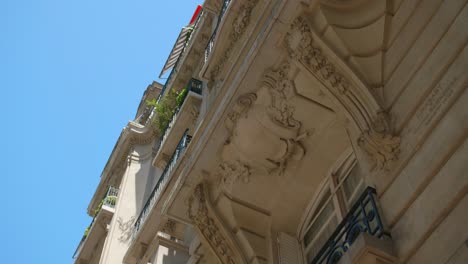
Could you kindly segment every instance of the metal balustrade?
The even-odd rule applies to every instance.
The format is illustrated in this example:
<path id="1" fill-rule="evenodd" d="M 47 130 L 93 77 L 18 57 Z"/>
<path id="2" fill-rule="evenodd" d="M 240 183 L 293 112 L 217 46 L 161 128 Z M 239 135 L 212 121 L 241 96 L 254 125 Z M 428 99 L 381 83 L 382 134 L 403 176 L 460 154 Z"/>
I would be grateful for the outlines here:
<path id="1" fill-rule="evenodd" d="M 180 140 L 171 158 L 167 164 L 158 181 L 152 191 L 140 213 L 134 225 L 132 237 L 132 241 L 135 238 L 141 227 L 145 222 L 147 218 L 159 197 L 163 189 L 166 185 L 170 178 L 170 176 L 177 164 L 178 159 L 181 157 L 189 143 L 190 143 L 191 137 L 188 133 L 188 129 L 187 129 Z"/>
<path id="2" fill-rule="evenodd" d="M 336 264 L 349 249 L 360 233 L 365 233 L 380 238 L 391 236 L 385 230 L 379 213 L 375 197 L 376 192 L 374 188 L 370 187 L 367 187 L 331 236 L 310 264 Z"/>
<path id="3" fill-rule="evenodd" d="M 214 46 L 214 40 L 215 40 L 218 29 L 224 15 L 228 7 L 232 0 L 224 0 L 222 8 L 221 8 L 217 23 L 213 32 L 211 36 L 207 46 L 205 50 L 205 63 L 207 62 L 208 58 L 212 51 Z"/>

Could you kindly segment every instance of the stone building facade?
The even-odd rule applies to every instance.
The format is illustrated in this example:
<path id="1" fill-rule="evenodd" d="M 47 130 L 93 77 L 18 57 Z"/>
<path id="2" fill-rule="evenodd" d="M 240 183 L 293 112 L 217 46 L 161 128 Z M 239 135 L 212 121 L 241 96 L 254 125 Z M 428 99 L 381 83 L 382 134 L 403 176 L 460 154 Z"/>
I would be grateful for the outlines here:
<path id="1" fill-rule="evenodd" d="M 87 213 L 95 217 L 75 254 L 75 264 L 208 263 L 230 264 L 253 263 L 420 263 L 449 264 L 468 263 L 468 72 L 468 0 L 206 0 L 165 85 L 154 82 L 145 92 L 135 119 L 124 128 L 106 165 Z M 144 102 L 152 100 L 160 105 L 172 92 L 186 95 L 174 105 L 167 126 L 156 125 L 160 112 Z"/>

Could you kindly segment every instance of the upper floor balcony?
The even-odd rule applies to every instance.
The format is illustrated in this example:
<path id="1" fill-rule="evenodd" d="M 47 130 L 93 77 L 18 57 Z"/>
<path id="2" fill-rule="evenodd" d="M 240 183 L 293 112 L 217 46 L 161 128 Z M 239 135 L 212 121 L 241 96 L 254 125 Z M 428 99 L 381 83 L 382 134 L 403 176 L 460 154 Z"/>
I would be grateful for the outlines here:
<path id="1" fill-rule="evenodd" d="M 86 230 L 73 256 L 75 259 L 75 263 L 87 263 L 95 258 L 99 258 L 107 232 L 107 226 L 110 222 L 115 211 L 115 207 L 119 192 L 117 188 L 110 186 L 108 189 L 106 194 L 103 198 L 100 203 L 94 211 L 94 217 L 91 223 Z"/>
<path id="2" fill-rule="evenodd" d="M 191 137 L 188 133 L 186 129 L 180 140 L 170 159 L 164 169 L 147 200 L 136 220 L 132 232 L 132 241 L 136 239 L 142 233 L 141 230 L 144 229 L 147 224 L 153 222 L 148 220 L 153 217 L 157 213 L 154 209 L 158 204 L 158 202 L 161 198 L 162 194 L 166 188 L 176 170 L 179 164 L 179 159 L 184 155 L 185 151 L 191 140 Z"/>
<path id="3" fill-rule="evenodd" d="M 196 79 L 192 78 L 185 87 L 179 94 L 182 95 L 178 99 L 176 107 L 165 128 L 161 131 L 159 140 L 155 143 L 154 150 L 156 154 L 152 164 L 160 168 L 164 168 L 168 162 L 169 156 L 177 146 L 179 140 L 186 130 L 193 131 L 193 127 L 197 118 L 202 99 L 201 92 L 202 94 L 202 82 Z"/>
<path id="4" fill-rule="evenodd" d="M 230 4 L 232 0 L 223 0 L 223 4 L 220 11 L 217 21 L 216 26 L 208 42 L 208 44 L 205 49 L 204 56 L 204 62 L 205 64 L 208 60 L 213 50 L 214 45 L 218 30 L 224 15 Z"/>

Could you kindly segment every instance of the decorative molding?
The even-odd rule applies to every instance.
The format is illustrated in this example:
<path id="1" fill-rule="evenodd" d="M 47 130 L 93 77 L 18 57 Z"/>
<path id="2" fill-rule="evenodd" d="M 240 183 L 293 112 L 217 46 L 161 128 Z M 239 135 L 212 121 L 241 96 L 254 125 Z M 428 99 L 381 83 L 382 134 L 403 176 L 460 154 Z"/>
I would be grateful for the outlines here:
<path id="1" fill-rule="evenodd" d="M 225 229 L 221 221 L 216 214 L 210 203 L 207 188 L 203 183 L 201 183 L 195 187 L 194 193 L 188 200 L 189 204 L 188 215 L 193 222 L 200 235 L 202 243 L 209 247 L 217 257 L 222 264 L 235 264 L 246 263 L 239 250 L 235 244 L 234 240 L 230 234 L 229 230 Z"/>
<path id="2" fill-rule="evenodd" d="M 223 56 L 219 59 L 214 67 L 210 72 L 210 76 L 209 77 L 211 81 L 215 81 L 215 77 L 219 76 L 221 71 L 230 57 L 235 45 L 243 35 L 250 22 L 251 15 L 252 11 L 259 1 L 260 0 L 247 0 L 246 3 L 242 4 L 239 9 L 238 12 L 239 15 L 237 16 L 232 25 L 233 28 L 229 37 L 228 47 L 222 52 Z"/>
<path id="3" fill-rule="evenodd" d="M 176 222 L 174 220 L 170 219 L 168 219 L 164 225 L 162 229 L 163 232 L 171 235 L 174 234 L 174 233 L 176 229 Z"/>
<path id="4" fill-rule="evenodd" d="M 118 228 L 121 232 L 121 234 L 118 238 L 119 242 L 123 243 L 127 243 L 130 239 L 133 232 L 133 226 L 135 219 L 135 218 L 133 215 L 130 219 L 124 222 L 124 220 L 120 217 L 119 216 L 116 220 L 118 224 Z"/>
<path id="5" fill-rule="evenodd" d="M 380 170 L 390 170 L 392 163 L 398 159 L 400 144 L 400 138 L 392 133 L 389 124 L 389 118 L 383 114 L 383 111 L 377 102 L 373 97 L 367 87 L 363 88 L 351 83 L 345 76 L 322 51 L 318 44 L 314 44 L 314 35 L 311 28 L 304 18 L 299 17 L 294 20 L 286 37 L 286 47 L 291 58 L 296 60 L 303 64 L 313 75 L 323 82 L 330 91 L 338 100 L 343 108 L 351 117 L 354 121 L 361 134 L 358 138 L 357 143 L 368 155 L 373 162 L 372 169 L 377 168 Z"/>
<path id="6" fill-rule="evenodd" d="M 217 173 L 219 176 L 221 186 L 224 186 L 225 189 L 230 189 L 235 181 L 239 179 L 244 183 L 249 183 L 250 179 L 251 172 L 251 168 L 247 165 L 237 160 L 232 161 L 225 161 L 221 163 L 218 167 Z"/>

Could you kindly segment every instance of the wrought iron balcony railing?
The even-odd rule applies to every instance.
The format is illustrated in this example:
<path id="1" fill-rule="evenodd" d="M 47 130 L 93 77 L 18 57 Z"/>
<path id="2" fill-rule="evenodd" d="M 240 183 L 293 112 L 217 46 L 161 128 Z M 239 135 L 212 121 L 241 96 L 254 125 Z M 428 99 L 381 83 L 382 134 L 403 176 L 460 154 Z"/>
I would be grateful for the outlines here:
<path id="1" fill-rule="evenodd" d="M 218 28 L 227 9 L 232 0 L 224 0 L 222 8 L 221 8 L 217 23 L 213 32 L 211 36 L 207 46 L 205 50 L 205 58 L 204 62 L 206 63 L 208 59 L 208 58 L 212 51 L 214 46 L 214 40 L 215 40 L 218 29 Z"/>
<path id="2" fill-rule="evenodd" d="M 349 249 L 360 233 L 365 233 L 380 238 L 391 236 L 385 230 L 379 213 L 375 197 L 376 192 L 374 188 L 368 186 L 354 205 L 316 256 L 311 263 L 314 264 L 336 264 Z"/>
<path id="3" fill-rule="evenodd" d="M 171 158 L 167 164 L 158 181 L 152 191 L 140 213 L 134 225 L 132 239 L 134 239 L 139 230 L 146 220 L 159 197 L 163 189 L 166 185 L 174 168 L 176 167 L 178 159 L 181 157 L 189 143 L 190 143 L 191 137 L 188 133 L 188 130 L 186 130 L 179 142 Z"/>
<path id="4" fill-rule="evenodd" d="M 159 150 L 162 144 L 165 140 L 174 124 L 177 119 L 178 114 L 189 92 L 193 92 L 197 94 L 201 95 L 202 91 L 202 82 L 199 80 L 192 78 L 187 85 L 184 90 L 186 90 L 185 95 L 182 99 L 179 104 L 174 111 L 174 113 L 171 118 L 167 125 L 163 131 L 161 131 L 161 135 L 162 135 L 155 145 L 153 149 L 155 153 Z M 183 92 L 185 91 L 180 91 Z"/>

